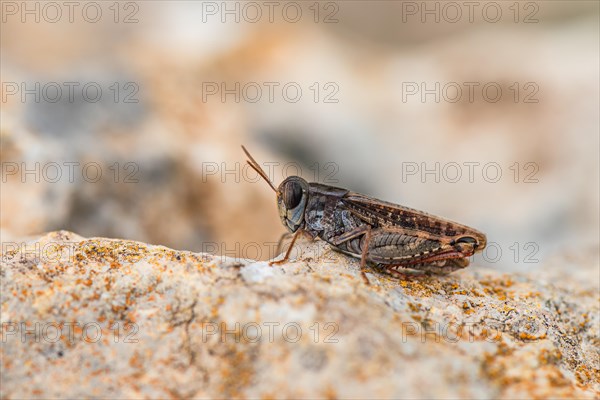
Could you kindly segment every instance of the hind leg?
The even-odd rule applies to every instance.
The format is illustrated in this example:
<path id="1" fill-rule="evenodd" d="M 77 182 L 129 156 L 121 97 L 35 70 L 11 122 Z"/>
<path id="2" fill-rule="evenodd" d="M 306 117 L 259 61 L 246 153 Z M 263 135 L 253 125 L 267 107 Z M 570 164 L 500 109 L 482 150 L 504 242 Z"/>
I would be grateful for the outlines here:
<path id="1" fill-rule="evenodd" d="M 361 271 L 361 275 L 364 281 L 367 285 L 371 285 L 365 271 L 366 269 L 367 256 L 371 237 L 371 228 L 372 227 L 368 226 L 365 236 L 362 252 L 361 259 L 361 265 L 360 263 Z"/>

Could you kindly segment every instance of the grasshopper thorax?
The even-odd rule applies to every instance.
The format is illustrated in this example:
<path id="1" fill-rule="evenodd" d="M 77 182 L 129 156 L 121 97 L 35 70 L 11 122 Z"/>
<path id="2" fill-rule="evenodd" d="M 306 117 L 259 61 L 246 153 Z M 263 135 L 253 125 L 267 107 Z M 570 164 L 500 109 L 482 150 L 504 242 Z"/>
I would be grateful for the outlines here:
<path id="1" fill-rule="evenodd" d="M 304 215 L 306 207 L 308 201 L 309 185 L 303 178 L 296 176 L 292 176 L 285 179 L 279 186 L 277 190 L 277 201 L 279 214 L 283 224 L 293 233 L 304 224 Z"/>

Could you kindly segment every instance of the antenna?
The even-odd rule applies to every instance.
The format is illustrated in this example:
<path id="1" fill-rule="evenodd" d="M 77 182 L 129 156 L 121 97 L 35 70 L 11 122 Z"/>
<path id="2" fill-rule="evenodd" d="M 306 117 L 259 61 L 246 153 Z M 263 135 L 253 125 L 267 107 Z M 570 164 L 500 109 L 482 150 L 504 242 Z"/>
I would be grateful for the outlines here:
<path id="1" fill-rule="evenodd" d="M 250 154 L 246 148 L 243 145 L 241 146 L 246 155 L 250 160 L 247 160 L 248 164 L 266 181 L 275 192 L 277 192 L 277 190 L 273 183 L 272 183 L 268 177 L 268 176 Z"/>

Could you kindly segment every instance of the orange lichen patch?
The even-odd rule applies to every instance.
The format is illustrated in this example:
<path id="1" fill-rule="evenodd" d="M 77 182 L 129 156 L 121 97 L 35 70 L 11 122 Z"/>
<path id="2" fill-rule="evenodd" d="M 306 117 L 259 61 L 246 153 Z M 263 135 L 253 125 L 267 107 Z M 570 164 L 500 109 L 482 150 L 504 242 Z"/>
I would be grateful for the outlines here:
<path id="1" fill-rule="evenodd" d="M 539 335 L 535 335 L 528 332 L 519 332 L 518 337 L 522 340 L 536 340 L 545 339 L 546 337 L 546 333 L 543 333 Z"/>
<path id="2" fill-rule="evenodd" d="M 502 333 L 500 330 L 489 328 L 485 327 L 487 328 L 482 328 L 481 333 L 480 335 L 476 335 L 476 338 L 480 340 L 484 340 L 488 342 L 492 342 L 496 343 L 501 341 L 502 339 Z"/>
<path id="3" fill-rule="evenodd" d="M 596 382 L 596 383 L 600 382 L 600 369 L 595 368 L 591 368 L 585 365 L 579 365 L 575 370 L 575 376 L 578 383 L 583 384 L 587 384 L 591 382 Z"/>
<path id="4" fill-rule="evenodd" d="M 572 381 L 567 378 L 558 366 L 561 362 L 562 356 L 557 349 L 550 349 L 543 348 L 538 352 L 537 359 L 530 359 L 531 352 L 517 351 L 507 348 L 506 343 L 500 342 L 495 353 L 486 353 L 481 365 L 481 374 L 499 389 L 502 396 L 513 397 L 513 393 L 527 393 L 530 398 L 564 397 L 571 398 L 580 397 Z M 525 369 L 521 367 L 537 361 L 537 366 Z"/>
<path id="5" fill-rule="evenodd" d="M 493 278 L 483 279 L 479 281 L 480 284 L 484 286 L 491 287 L 499 287 L 508 288 L 513 286 L 514 282 L 510 276 L 504 276 Z"/>
<path id="6" fill-rule="evenodd" d="M 508 291 L 507 288 L 513 287 L 516 283 L 509 277 L 504 276 L 499 278 L 491 279 L 485 279 L 478 282 L 483 286 L 483 290 L 486 295 L 492 296 L 496 298 L 501 301 L 504 301 L 510 298 L 511 300 L 516 295 L 516 291 Z"/>
<path id="7" fill-rule="evenodd" d="M 570 388 L 572 387 L 571 381 L 565 377 L 565 375 L 558 368 L 554 367 L 548 368 L 550 367 L 544 367 L 543 371 L 547 378 L 551 387 L 557 388 L 561 387 Z"/>
<path id="8" fill-rule="evenodd" d="M 130 357 L 129 362 L 129 366 L 134 369 L 134 372 L 130 375 L 134 378 L 138 378 L 141 377 L 144 373 L 145 368 L 144 361 L 139 355 L 137 351 Z"/>
<path id="9" fill-rule="evenodd" d="M 469 315 L 475 312 L 474 308 L 472 306 L 469 302 L 463 302 L 462 307 L 463 310 L 465 314 Z"/>
<path id="10" fill-rule="evenodd" d="M 423 321 L 423 317 L 417 314 L 413 314 L 412 316 L 411 314 L 411 317 L 414 321 L 421 322 Z"/>
<path id="11" fill-rule="evenodd" d="M 405 289 L 407 293 L 413 296 L 426 297 L 430 297 L 437 293 L 441 286 L 440 282 L 437 282 L 428 278 L 419 277 L 415 276 L 415 277 L 408 279 L 399 279 L 397 278 L 389 282 L 391 283 L 390 287 L 397 286 L 398 284 Z"/>
<path id="12" fill-rule="evenodd" d="M 542 349 L 539 354 L 538 359 L 539 365 L 543 366 L 544 365 L 557 365 L 561 361 L 562 357 L 560 350 L 555 348 L 551 350 L 547 349 Z"/>
<path id="13" fill-rule="evenodd" d="M 527 292 L 521 293 L 518 295 L 522 298 L 534 298 L 536 299 L 541 297 L 541 293 L 537 291 L 529 291 Z"/>
<path id="14" fill-rule="evenodd" d="M 111 311 L 115 314 L 121 314 L 128 309 L 126 306 L 114 305 L 111 306 L 111 307 Z"/>
<path id="15" fill-rule="evenodd" d="M 212 305 L 210 314 L 211 318 L 215 319 L 219 314 L 219 309 L 222 304 L 224 304 L 225 300 L 225 298 L 221 296 L 216 299 L 216 300 Z"/>
<path id="16" fill-rule="evenodd" d="M 19 248 L 16 248 L 11 250 L 2 249 L 5 251 L 0 251 L 0 257 L 4 260 L 10 260 L 14 259 L 17 254 L 21 251 Z"/>
<path id="17" fill-rule="evenodd" d="M 133 310 L 132 312 L 127 313 L 125 320 L 131 322 L 136 322 L 136 314 Z"/>
<path id="18" fill-rule="evenodd" d="M 341 276 L 348 279 L 352 280 L 356 278 L 356 276 L 351 274 L 345 273 L 341 273 L 340 276 Z"/>
<path id="19" fill-rule="evenodd" d="M 103 263 L 107 263 L 113 267 L 118 266 L 122 263 L 135 263 L 148 255 L 148 246 L 139 243 L 131 241 L 104 239 L 91 239 L 87 240 L 83 240 L 77 243 L 74 249 L 74 253 L 72 260 L 78 262 L 79 264 L 88 262 Z"/>
<path id="20" fill-rule="evenodd" d="M 507 291 L 500 287 L 494 287 L 492 288 L 484 288 L 484 293 L 488 295 L 496 297 L 497 299 L 501 301 L 505 301 L 507 298 Z"/>
<path id="21" fill-rule="evenodd" d="M 506 346 L 504 343 L 500 343 L 495 354 L 493 353 L 484 353 L 481 365 L 481 371 L 482 375 L 492 382 L 496 382 L 500 386 L 504 386 L 513 382 L 507 382 L 508 378 L 505 376 L 506 366 L 503 365 L 504 355 L 509 354 L 506 350 Z"/>
<path id="22" fill-rule="evenodd" d="M 226 361 L 220 370 L 220 391 L 225 397 L 232 398 L 241 397 L 244 388 L 250 384 L 255 374 L 253 363 L 248 352 L 240 349 L 236 346 L 232 344 L 225 344 L 226 349 Z"/>
<path id="23" fill-rule="evenodd" d="M 106 291 L 110 291 L 113 283 L 113 278 L 109 276 L 105 276 L 104 278 L 105 288 Z"/>
<path id="24" fill-rule="evenodd" d="M 516 308 L 508 305 L 509 304 L 504 304 L 500 309 L 503 313 L 507 314 L 513 311 L 516 311 Z"/>

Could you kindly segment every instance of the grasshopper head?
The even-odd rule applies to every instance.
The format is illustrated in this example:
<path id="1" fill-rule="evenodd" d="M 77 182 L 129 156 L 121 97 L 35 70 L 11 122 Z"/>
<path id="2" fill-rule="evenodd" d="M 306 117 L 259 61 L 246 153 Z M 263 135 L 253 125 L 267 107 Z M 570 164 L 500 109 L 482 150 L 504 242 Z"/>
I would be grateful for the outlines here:
<path id="1" fill-rule="evenodd" d="M 300 177 L 296 176 L 292 176 L 285 179 L 279 186 L 277 190 L 277 201 L 279 214 L 283 224 L 293 233 L 304 224 L 304 214 L 308 199 L 308 183 Z"/>

